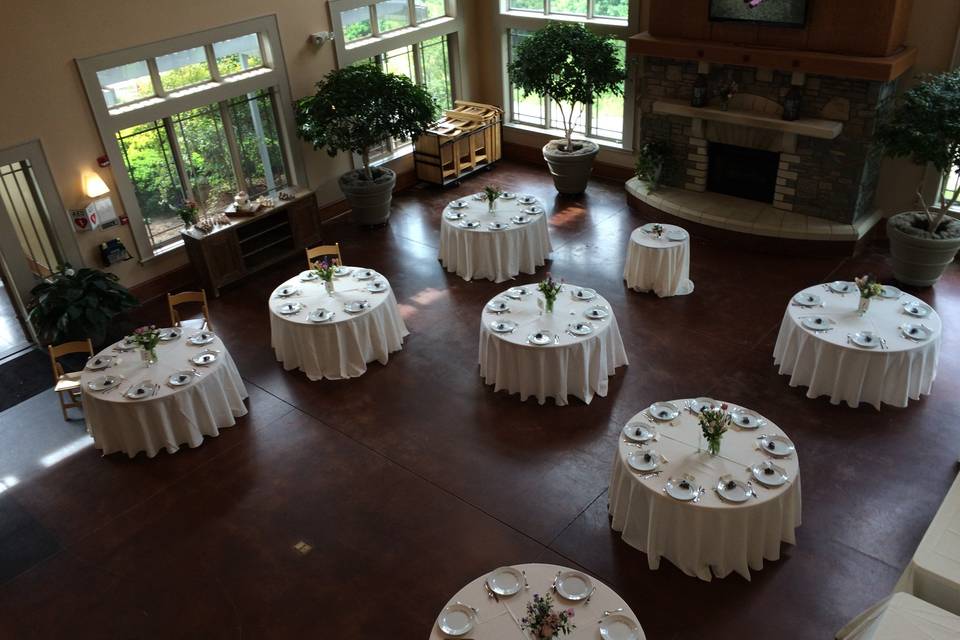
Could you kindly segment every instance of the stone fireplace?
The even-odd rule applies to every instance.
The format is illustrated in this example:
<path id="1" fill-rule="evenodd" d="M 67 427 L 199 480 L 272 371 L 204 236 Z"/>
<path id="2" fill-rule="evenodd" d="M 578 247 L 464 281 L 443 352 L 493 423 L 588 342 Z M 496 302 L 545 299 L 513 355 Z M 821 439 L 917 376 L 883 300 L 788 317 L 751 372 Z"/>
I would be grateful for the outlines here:
<path id="1" fill-rule="evenodd" d="M 776 152 L 716 142 L 708 143 L 706 191 L 773 204 L 780 161 L 780 154 Z"/>

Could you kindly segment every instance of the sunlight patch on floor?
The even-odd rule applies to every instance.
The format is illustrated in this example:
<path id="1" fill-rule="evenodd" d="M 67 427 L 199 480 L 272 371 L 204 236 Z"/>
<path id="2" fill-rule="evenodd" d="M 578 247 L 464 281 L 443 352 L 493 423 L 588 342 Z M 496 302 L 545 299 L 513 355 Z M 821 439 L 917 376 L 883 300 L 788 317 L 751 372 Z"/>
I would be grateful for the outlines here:
<path id="1" fill-rule="evenodd" d="M 93 445 L 93 439 L 88 436 L 83 436 L 63 446 L 40 458 L 39 462 L 43 466 L 49 468 L 80 451 L 88 447 Z"/>

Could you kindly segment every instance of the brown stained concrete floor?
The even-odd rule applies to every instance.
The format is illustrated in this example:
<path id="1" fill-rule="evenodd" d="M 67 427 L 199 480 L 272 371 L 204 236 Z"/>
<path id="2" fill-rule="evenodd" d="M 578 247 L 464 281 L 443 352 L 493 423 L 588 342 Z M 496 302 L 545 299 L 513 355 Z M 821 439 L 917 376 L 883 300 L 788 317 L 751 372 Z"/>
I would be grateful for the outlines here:
<path id="1" fill-rule="evenodd" d="M 539 168 L 505 162 L 455 189 L 415 188 L 397 196 L 390 226 L 366 232 L 338 222 L 328 227 L 325 240 L 340 242 L 347 263 L 375 268 L 389 277 L 411 333 L 401 352 L 354 380 L 310 382 L 300 372 L 283 372 L 270 347 L 266 299 L 274 287 L 302 267 L 299 257 L 256 275 L 211 303 L 214 320 L 248 384 L 250 415 L 203 446 L 153 458 L 102 457 L 83 442 L 82 424 L 62 422 L 52 393 L 44 393 L 0 415 L 0 481 L 14 479 L 0 497 L 0 638 L 426 638 L 439 610 L 463 584 L 499 565 L 543 561 L 579 567 L 613 586 L 632 605 L 650 640 L 760 637 L 827 638 L 859 611 L 889 593 L 953 480 L 960 451 L 959 328 L 960 268 L 954 264 L 938 287 L 917 293 L 940 310 L 946 329 L 935 392 L 905 409 L 835 406 L 789 386 L 773 367 L 772 348 L 788 297 L 807 285 L 870 271 L 889 281 L 889 259 L 884 246 L 855 258 L 807 258 L 749 251 L 694 237 L 692 247 L 693 296 L 666 299 L 626 291 L 620 278 L 628 234 L 646 220 L 626 206 L 623 185 L 596 180 L 582 198 L 556 198 L 549 176 Z M 608 474 L 621 424 L 653 400 L 708 395 L 743 404 L 771 417 L 795 440 L 801 455 L 804 510 L 797 543 L 747 581 L 735 575 L 708 584 L 684 575 L 667 562 L 650 572 L 644 554 L 624 544 L 609 527 L 606 508 Z M 481 304 L 508 285 L 462 281 L 437 263 L 439 212 L 449 199 L 475 191 L 488 181 L 545 198 L 555 250 L 548 266 L 557 277 L 598 288 L 615 308 L 631 364 L 612 378 L 608 397 L 559 408 L 493 392 L 477 375 L 477 334 Z M 53 464 L 40 458 L 74 442 L 80 450 Z M 141 310 L 142 319 L 163 323 L 165 307 L 157 302 Z M 306 556 L 291 550 L 300 539 L 314 546 Z M 515 282 L 537 281 L 544 270 Z"/>

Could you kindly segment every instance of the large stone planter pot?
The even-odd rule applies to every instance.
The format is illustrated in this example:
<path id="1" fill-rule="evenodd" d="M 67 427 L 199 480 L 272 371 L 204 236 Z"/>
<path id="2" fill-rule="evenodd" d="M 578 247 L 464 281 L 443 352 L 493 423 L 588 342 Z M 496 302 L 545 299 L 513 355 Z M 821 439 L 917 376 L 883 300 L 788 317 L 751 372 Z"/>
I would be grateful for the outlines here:
<path id="1" fill-rule="evenodd" d="M 396 173 L 389 169 L 374 169 L 374 180 L 366 180 L 362 170 L 352 171 L 342 175 L 339 179 L 339 185 L 352 209 L 351 217 L 353 221 L 362 226 L 375 226 L 384 224 L 389 220 L 392 192 L 396 183 Z"/>
<path id="2" fill-rule="evenodd" d="M 581 140 L 573 142 L 574 150 L 570 151 L 561 150 L 566 140 L 552 140 L 543 147 L 542 152 L 551 172 L 557 191 L 562 194 L 579 194 L 584 192 L 591 174 L 594 160 L 599 151 L 599 146 L 593 142 Z"/>
<path id="3" fill-rule="evenodd" d="M 904 231 L 911 227 L 911 221 L 922 215 L 915 212 L 908 212 L 892 216 L 887 222 L 887 233 L 890 243 L 893 271 L 897 280 L 906 284 L 917 286 L 931 286 L 938 280 L 954 258 L 960 248 L 960 221 L 945 218 L 948 228 L 947 234 L 941 230 L 940 234 L 948 237 L 935 237 L 929 232 L 918 230 Z"/>

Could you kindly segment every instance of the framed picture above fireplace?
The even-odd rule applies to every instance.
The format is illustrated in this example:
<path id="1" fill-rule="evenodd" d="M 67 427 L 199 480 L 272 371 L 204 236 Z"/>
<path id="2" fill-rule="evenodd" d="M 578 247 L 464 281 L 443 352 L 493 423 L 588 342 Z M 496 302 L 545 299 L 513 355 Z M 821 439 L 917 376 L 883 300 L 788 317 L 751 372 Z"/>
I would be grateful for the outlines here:
<path id="1" fill-rule="evenodd" d="M 808 0 L 710 0 L 710 21 L 738 22 L 771 26 L 801 28 L 805 26 Z"/>

